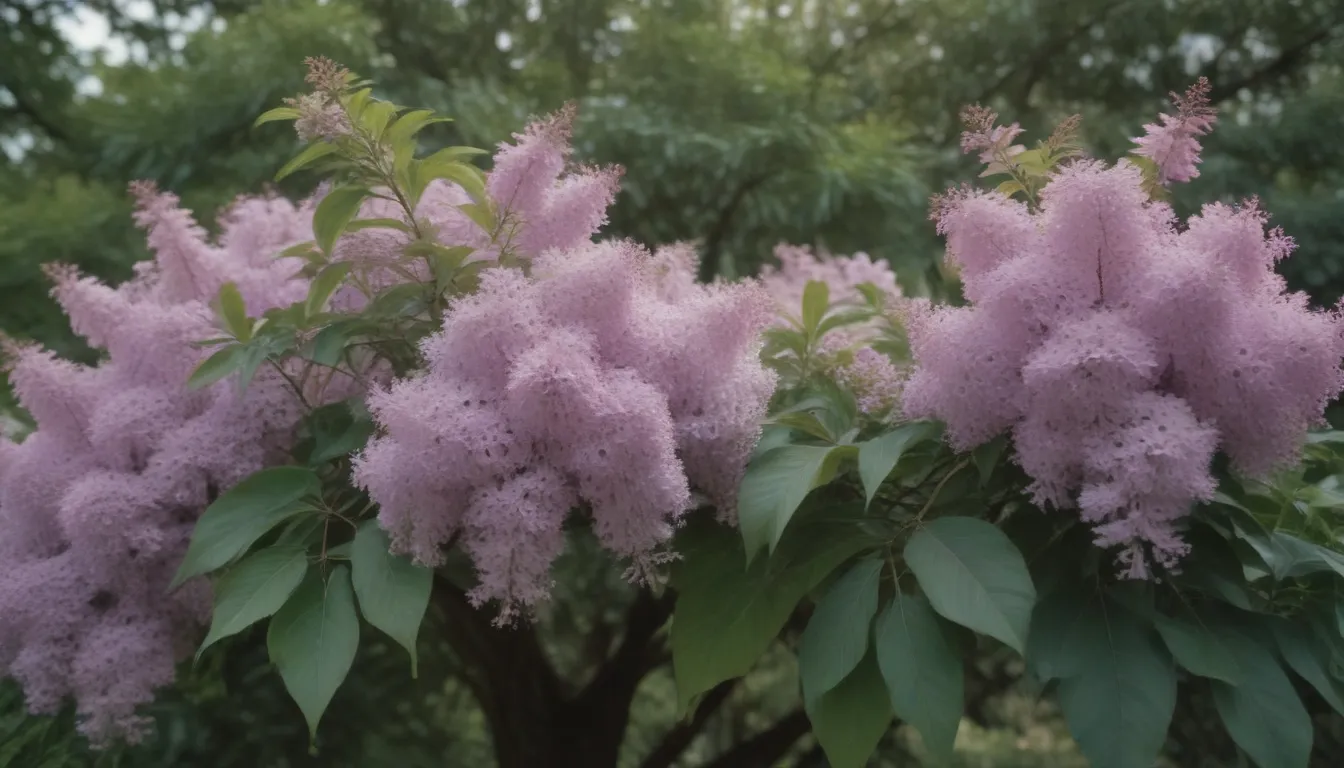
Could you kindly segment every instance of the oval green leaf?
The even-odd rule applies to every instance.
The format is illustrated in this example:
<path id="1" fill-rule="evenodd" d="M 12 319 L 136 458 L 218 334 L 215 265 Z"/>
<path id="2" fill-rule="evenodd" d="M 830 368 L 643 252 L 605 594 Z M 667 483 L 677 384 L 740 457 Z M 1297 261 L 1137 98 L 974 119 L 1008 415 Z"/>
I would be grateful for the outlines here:
<path id="1" fill-rule="evenodd" d="M 898 594 L 877 619 L 875 638 L 876 657 L 889 695 L 891 707 L 897 717 L 914 727 L 931 753 L 943 761 L 950 758 L 964 708 L 964 673 L 962 661 L 954 651 L 939 625 L 939 619 L 925 598 Z"/>
<path id="2" fill-rule="evenodd" d="M 271 547 L 257 552 L 243 559 L 215 584 L 213 617 L 210 630 L 197 653 L 197 657 L 218 640 L 231 636 L 278 611 L 302 581 L 308 565 L 304 547 L 289 545 Z"/>
<path id="3" fill-rule="evenodd" d="M 344 186 L 333 189 L 324 196 L 314 212 L 313 223 L 314 239 L 319 248 L 329 255 L 334 244 L 343 232 L 346 226 L 354 217 L 368 194 L 368 190 L 358 186 Z"/>
<path id="4" fill-rule="evenodd" d="M 869 652 L 844 681 L 820 698 L 807 712 L 812 725 L 813 733 L 825 753 L 832 768 L 864 768 L 892 722 L 892 714 L 887 693 L 874 653 Z"/>
<path id="5" fill-rule="evenodd" d="M 883 561 L 871 558 L 858 562 L 832 584 L 816 607 L 800 640 L 798 658 L 804 700 L 813 702 L 844 680 L 863 658 L 868 649 L 871 624 L 878 607 L 878 587 Z"/>
<path id="6" fill-rule="evenodd" d="M 287 163 L 277 172 L 275 178 L 277 182 L 297 171 L 328 155 L 335 153 L 338 149 L 336 144 L 324 141 L 320 141 L 310 145 Z"/>
<path id="7" fill-rule="evenodd" d="M 433 576 L 432 569 L 415 565 L 409 558 L 391 554 L 389 537 L 374 519 L 361 524 L 351 546 L 351 561 L 353 585 L 363 617 L 371 624 L 384 632 L 408 651 L 412 664 L 412 678 L 417 675 L 416 637 L 429 602 Z"/>
<path id="8" fill-rule="evenodd" d="M 1232 685 L 1240 684 L 1242 674 L 1232 650 L 1227 646 L 1224 635 L 1199 621 L 1188 621 L 1158 615 L 1155 620 L 1155 626 L 1175 660 L 1184 668 L 1197 676 L 1219 680 Z"/>
<path id="9" fill-rule="evenodd" d="M 839 463 L 845 454 L 843 447 L 823 446 L 787 445 L 772 450 L 754 459 L 748 467 L 740 488 L 738 503 L 739 522 L 749 562 L 764 546 L 775 547 L 794 513 L 810 491 L 833 478 Z"/>
<path id="10" fill-rule="evenodd" d="M 934 520 L 910 539 L 904 551 L 905 559 L 935 610 L 947 619 L 999 640 L 1021 653 L 1025 648 L 1036 593 L 1021 553 L 1002 531 L 984 520 L 966 517 L 945 517 Z"/>
<path id="11" fill-rule="evenodd" d="M 937 437 L 941 431 L 940 426 L 932 422 L 920 421 L 905 424 L 892 431 L 859 445 L 858 467 L 861 480 L 864 487 L 867 503 L 871 503 L 881 485 L 890 474 L 908 447 Z"/>
<path id="12" fill-rule="evenodd" d="M 1268 650 L 1246 636 L 1228 632 L 1227 640 L 1243 670 L 1242 684 L 1233 686 L 1216 681 L 1211 684 L 1215 707 L 1232 740 L 1261 768 L 1306 768 L 1309 763 L 1314 733 L 1311 719 L 1288 677 Z"/>
<path id="13" fill-rule="evenodd" d="M 278 669 L 288 691 L 304 715 L 313 736 L 324 711 L 350 669 L 358 649 L 359 628 L 348 566 L 337 565 L 324 584 L 319 568 L 311 568 L 303 582 L 271 620 L 267 637 L 268 656 Z"/>

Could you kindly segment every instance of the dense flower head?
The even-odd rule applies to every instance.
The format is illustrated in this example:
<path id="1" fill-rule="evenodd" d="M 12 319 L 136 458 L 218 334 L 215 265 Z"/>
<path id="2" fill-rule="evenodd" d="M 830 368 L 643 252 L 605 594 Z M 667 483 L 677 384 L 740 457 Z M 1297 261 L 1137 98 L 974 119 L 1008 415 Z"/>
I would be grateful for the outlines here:
<path id="1" fill-rule="evenodd" d="M 1296 459 L 1306 429 L 1320 421 L 1326 404 L 1343 390 L 1344 322 L 1337 311 L 1312 311 L 1303 294 L 1288 294 L 1273 268 L 1293 247 L 1280 230 L 1266 230 L 1266 216 L 1253 201 L 1238 207 L 1213 203 L 1180 227 L 1168 205 L 1147 200 L 1140 171 L 1126 160 L 1113 167 L 1081 160 L 1056 171 L 1041 191 L 1039 211 L 994 193 L 959 191 L 940 199 L 936 218 L 952 257 L 961 267 L 970 306 L 937 308 L 914 302 L 905 309 L 915 367 L 902 395 L 906 417 L 942 419 L 953 447 L 966 450 L 1011 430 L 1017 460 L 1033 480 L 1030 490 L 1038 503 L 1077 510 L 1094 527 L 1098 545 L 1118 548 L 1126 576 L 1148 577 L 1154 564 L 1173 569 L 1185 550 L 1178 530 L 1192 503 L 1212 496 L 1211 458 L 1221 449 L 1241 472 L 1263 475 Z M 1180 119 L 1206 129 L 1212 119 L 1201 104 L 1205 83 L 1184 97 Z"/>
<path id="2" fill-rule="evenodd" d="M 175 663 L 189 653 L 210 610 L 210 586 L 198 579 L 169 594 L 166 590 L 184 552 L 195 520 L 216 493 L 284 455 L 299 405 L 281 378 L 262 372 L 241 398 L 235 385 L 223 382 L 197 392 L 186 389 L 187 374 L 210 352 L 191 343 L 217 334 L 209 305 L 224 282 L 235 282 L 253 313 L 305 296 L 306 281 L 294 277 L 296 266 L 274 255 L 311 235 L 311 207 L 266 198 L 239 201 L 222 219 L 223 235 L 213 245 L 174 197 L 142 184 L 135 187 L 139 202 L 136 218 L 146 230 L 154 259 L 131 280 L 114 289 L 60 265 L 47 270 L 74 330 L 107 355 L 97 367 L 75 365 L 32 345 L 6 343 L 7 365 L 20 402 L 34 417 L 38 429 L 19 445 L 5 440 L 0 463 L 0 670 L 22 684 L 32 712 L 53 713 L 67 697 L 75 699 L 83 731 L 96 743 L 120 736 L 136 739 L 148 723 L 136 710 L 173 679 Z"/>
<path id="3" fill-rule="evenodd" d="M 1132 139 L 1138 146 L 1134 153 L 1149 158 L 1157 165 L 1159 183 L 1184 182 L 1197 177 L 1201 148 L 1198 137 L 1209 133 L 1216 120 L 1216 110 L 1211 107 L 1209 99 L 1211 87 L 1207 79 L 1202 77 L 1183 94 L 1171 94 L 1176 114 L 1159 114 L 1160 122 L 1143 125 L 1146 135 Z"/>
<path id="4" fill-rule="evenodd" d="M 866 253 L 857 253 L 850 256 L 834 255 L 808 247 L 780 243 L 774 248 L 774 255 L 780 265 L 765 264 L 760 271 L 760 280 L 775 301 L 780 313 L 797 315 L 801 310 L 803 294 L 807 284 L 813 281 L 825 282 L 828 287 L 832 304 L 863 303 L 864 299 L 859 290 L 860 285 L 871 284 L 887 297 L 898 298 L 901 293 L 895 274 L 886 261 L 874 260 Z"/>
<path id="5" fill-rule="evenodd" d="M 733 514 L 735 493 L 773 389 L 774 378 L 759 362 L 758 334 L 771 319 L 769 296 L 755 283 L 701 287 L 692 281 L 695 261 L 681 248 L 660 251 L 657 257 L 631 242 L 605 241 L 567 250 L 550 249 L 533 260 L 530 274 L 505 266 L 485 270 L 477 293 L 457 299 L 446 314 L 442 330 L 422 343 L 427 369 L 369 397 L 369 407 L 383 431 L 356 460 L 355 478 L 380 506 L 380 523 L 389 531 L 395 548 L 426 564 L 440 563 L 444 547 L 460 536 L 480 573 L 475 602 L 501 601 L 501 623 L 536 605 L 548 593 L 550 564 L 563 548 L 562 525 L 573 508 L 585 507 L 604 546 L 631 563 L 635 577 L 644 576 L 669 555 L 664 548 L 680 516 L 694 504 L 692 493 L 702 493 L 726 518 Z"/>

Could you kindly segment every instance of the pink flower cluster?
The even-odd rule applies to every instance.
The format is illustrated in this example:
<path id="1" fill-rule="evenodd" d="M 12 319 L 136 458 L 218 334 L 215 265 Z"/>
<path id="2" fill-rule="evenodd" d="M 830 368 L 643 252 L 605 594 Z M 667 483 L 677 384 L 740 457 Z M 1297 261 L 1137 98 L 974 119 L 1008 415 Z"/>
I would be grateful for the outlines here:
<path id="1" fill-rule="evenodd" d="M 1198 177 L 1201 147 L 1197 138 L 1208 133 L 1216 121 L 1216 113 L 1209 101 L 1211 86 L 1206 78 L 1201 78 L 1182 95 L 1171 94 L 1177 110 L 1177 115 L 1160 114 L 1160 123 L 1144 125 L 1145 135 L 1132 140 L 1139 146 L 1134 153 L 1149 158 L 1158 166 L 1158 183 L 1185 182 Z"/>
<path id="2" fill-rule="evenodd" d="M 1242 472 L 1262 474 L 1295 458 L 1306 429 L 1321 418 L 1325 405 L 1344 388 L 1340 365 L 1344 347 L 1339 314 L 1309 310 L 1304 294 L 1288 294 L 1273 265 L 1291 250 L 1291 241 L 1278 230 L 1266 232 L 1266 218 L 1253 201 L 1238 208 L 1213 203 L 1180 227 L 1169 207 L 1146 198 L 1139 169 L 1125 160 L 1114 167 L 1083 160 L 1057 171 L 1042 192 L 1039 214 L 997 193 L 953 192 L 938 208 L 938 230 L 947 237 L 949 258 L 961 266 L 968 308 L 911 306 L 907 322 L 916 368 L 903 393 L 906 416 L 941 418 L 955 447 L 965 450 L 1011 429 L 1018 461 L 1031 478 L 1035 501 L 1063 508 L 1077 505 L 1084 520 L 1094 525 L 1099 546 L 1118 546 L 1130 577 L 1146 577 L 1153 562 L 1171 568 L 1186 550 L 1176 526 L 1195 500 L 1210 498 L 1215 486 L 1209 467 L 1215 450 L 1222 449 Z"/>
<path id="3" fill-rule="evenodd" d="M 693 504 L 692 490 L 702 492 L 727 518 L 775 381 L 759 361 L 759 334 L 771 318 L 769 297 L 755 284 L 695 286 L 685 249 L 662 250 L 656 258 L 630 242 L 604 242 L 542 253 L 532 262 L 531 273 L 500 267 L 484 271 L 478 293 L 459 299 L 446 315 L 442 331 L 422 343 L 427 370 L 370 396 L 369 405 L 383 431 L 356 461 L 355 478 L 380 506 L 380 522 L 391 534 L 393 547 L 428 565 L 441 562 L 443 548 L 460 537 L 477 566 L 480 582 L 472 594 L 477 604 L 499 599 L 503 623 L 548 595 L 550 566 L 563 547 L 562 525 L 574 507 L 586 507 L 604 546 L 632 563 L 637 578 L 659 562 L 677 519 Z"/>
<path id="4" fill-rule="evenodd" d="M 173 679 L 175 663 L 191 652 L 212 606 L 209 585 L 200 579 L 166 593 L 197 518 L 215 494 L 282 456 L 298 414 L 297 401 L 278 377 L 260 374 L 242 400 L 229 382 L 193 392 L 183 386 L 192 369 L 209 352 L 192 343 L 218 334 L 209 304 L 224 282 L 235 282 L 253 313 L 304 297 L 307 281 L 292 278 L 299 265 L 272 258 L 278 251 L 311 236 L 311 209 L 274 199 L 239 200 L 222 218 L 223 237 L 214 246 L 173 197 L 140 185 L 138 218 L 156 258 L 139 266 L 135 278 L 114 289 L 62 267 L 53 268 L 54 292 L 76 332 L 107 354 L 98 367 L 77 366 L 33 346 L 7 344 L 11 379 L 21 403 L 36 418 L 37 430 L 21 443 L 0 440 L 0 671 L 21 682 L 32 712 L 52 713 L 67 696 L 76 700 L 83 731 L 96 743 L 120 736 L 137 739 L 147 722 L 135 710 Z"/>
<path id="5" fill-rule="evenodd" d="M 819 253 L 806 246 L 778 244 L 773 252 L 780 265 L 764 265 L 760 271 L 760 280 L 775 301 L 780 314 L 797 316 L 801 311 L 804 290 L 810 281 L 819 281 L 828 284 L 831 304 L 864 304 L 864 298 L 857 288 L 864 283 L 873 285 L 883 294 L 894 299 L 902 295 L 895 274 L 886 261 L 875 261 L 866 253 L 857 253 L 852 256 L 836 256 L 823 252 Z"/>

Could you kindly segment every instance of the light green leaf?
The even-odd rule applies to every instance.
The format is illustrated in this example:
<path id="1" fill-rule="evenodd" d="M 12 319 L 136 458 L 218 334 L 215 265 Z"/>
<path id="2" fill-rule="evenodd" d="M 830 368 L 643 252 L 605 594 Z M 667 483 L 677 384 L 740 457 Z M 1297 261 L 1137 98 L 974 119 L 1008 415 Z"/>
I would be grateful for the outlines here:
<path id="1" fill-rule="evenodd" d="M 466 146 L 452 146 L 438 150 L 424 159 L 428 163 L 433 163 L 455 161 L 461 158 L 489 154 L 487 150 Z"/>
<path id="2" fill-rule="evenodd" d="M 1344 686 L 1330 674 L 1332 650 L 1320 640 L 1311 627 L 1282 620 L 1273 622 L 1273 635 L 1284 660 L 1295 673 L 1317 690 L 1321 696 L 1338 713 L 1344 716 Z"/>
<path id="3" fill-rule="evenodd" d="M 678 537 L 677 550 L 683 557 L 673 566 L 672 583 L 678 595 L 670 633 L 673 667 L 681 706 L 721 682 L 744 675 L 777 636 L 800 599 L 843 562 L 873 542 L 860 527 L 800 520 L 771 558 L 759 558 L 748 569 L 740 537 L 728 527 L 710 521 L 691 526 Z"/>
<path id="4" fill-rule="evenodd" d="M 186 553 L 170 588 L 175 588 L 187 579 L 219 568 L 247 550 L 255 541 L 276 525 L 303 511 L 302 499 L 320 496 L 322 483 L 312 470 L 295 466 L 281 466 L 261 470 L 247 477 L 222 494 L 205 511 L 197 522 Z"/>
<path id="5" fill-rule="evenodd" d="M 278 107 L 267 111 L 260 115 L 253 123 L 254 128 L 266 123 L 274 121 L 287 120 L 293 120 L 300 117 L 300 113 L 297 109 L 290 107 Z"/>
<path id="6" fill-rule="evenodd" d="M 378 100 L 371 100 L 366 106 L 357 113 L 359 123 L 368 134 L 376 138 L 381 139 L 390 119 L 401 109 L 391 102 Z"/>
<path id="7" fill-rule="evenodd" d="M 1150 768 L 1160 751 L 1175 708 L 1177 681 L 1171 659 L 1149 629 L 1125 609 L 1102 599 L 1093 599 L 1076 627 L 1076 639 L 1082 645 L 1068 649 L 1083 661 L 1076 671 L 1059 682 L 1058 700 L 1073 736 L 1093 768 Z"/>
<path id="8" fill-rule="evenodd" d="M 238 370 L 244 361 L 243 353 L 246 348 L 238 344 L 230 344 L 219 349 L 201 363 L 188 378 L 187 385 L 188 389 L 197 390 L 218 382 Z"/>
<path id="9" fill-rule="evenodd" d="M 335 153 L 338 148 L 336 144 L 324 141 L 320 141 L 309 145 L 301 152 L 282 167 L 275 176 L 275 181 L 280 181 L 297 171 L 328 155 Z"/>
<path id="10" fill-rule="evenodd" d="M 933 607 L 945 618 L 1003 642 L 1021 653 L 1025 647 L 1036 593 L 1021 553 L 1002 531 L 984 520 L 966 517 L 943 517 L 933 521 L 913 536 L 904 549 L 905 561 L 914 573 Z"/>
<path id="11" fill-rule="evenodd" d="M 329 254 L 334 244 L 343 232 L 346 226 L 356 214 L 369 192 L 366 188 L 355 186 L 345 186 L 332 189 L 319 203 L 313 217 L 313 227 L 316 243 L 323 252 Z"/>
<path id="12" fill-rule="evenodd" d="M 847 454 L 844 447 L 788 445 L 767 452 L 750 463 L 740 488 L 738 504 L 739 522 L 749 561 L 766 545 L 773 551 L 795 511 L 811 490 L 827 483 L 835 476 L 840 462 Z"/>
<path id="13" fill-rule="evenodd" d="M 964 708 L 964 674 L 962 661 L 953 650 L 939 625 L 939 619 L 925 598 L 898 594 L 877 619 L 875 639 L 876 657 L 887 688 L 892 709 L 898 718 L 908 723 L 918 731 L 924 743 L 936 757 L 945 760 L 950 758 Z"/>
<path id="14" fill-rule="evenodd" d="M 248 317 L 245 304 L 237 285 L 232 282 L 227 282 L 219 289 L 218 302 L 218 309 L 227 329 L 240 341 L 245 342 L 251 338 L 252 332 L 252 324 Z"/>
<path id="15" fill-rule="evenodd" d="M 409 652 L 412 663 L 412 677 L 417 676 L 416 637 L 427 608 L 432 586 L 433 573 L 431 569 L 415 565 L 407 558 L 390 554 L 390 539 L 374 519 L 361 524 L 351 546 L 351 560 L 353 583 L 362 614 L 369 623 L 386 633 Z"/>
<path id="16" fill-rule="evenodd" d="M 220 639 L 234 635 L 258 621 L 274 614 L 286 601 L 302 581 L 308 565 L 304 547 L 290 545 L 269 547 L 246 557 L 230 570 L 215 584 L 213 618 L 209 632 L 197 652 L 197 659 L 209 647 Z"/>
<path id="17" fill-rule="evenodd" d="M 495 214 L 489 205 L 484 203 L 468 203 L 457 207 L 475 223 L 487 234 L 493 234 L 496 224 Z"/>
<path id="18" fill-rule="evenodd" d="M 937 438 L 941 431 L 939 425 L 932 422 L 918 421 L 904 424 L 894 430 L 859 445 L 858 467 L 861 480 L 864 486 L 867 503 L 871 503 L 881 485 L 890 474 L 907 448 L 915 444 Z"/>
<path id="19" fill-rule="evenodd" d="M 1216 681 L 1211 683 L 1215 707 L 1232 740 L 1261 768 L 1304 768 L 1308 766 L 1314 733 L 1311 719 L 1287 676 L 1269 651 L 1250 638 L 1228 631 L 1226 638 L 1243 670 L 1242 684 L 1233 686 Z"/>
<path id="20" fill-rule="evenodd" d="M 818 328 L 829 307 L 829 285 L 823 281 L 808 281 L 804 289 L 802 303 L 802 318 L 803 326 L 810 338 L 816 338 Z"/>
<path id="21" fill-rule="evenodd" d="M 458 184 L 471 198 L 477 204 L 486 203 L 488 199 L 485 189 L 483 176 L 478 168 L 468 164 L 454 161 L 432 160 L 411 161 L 408 169 L 412 185 L 409 191 L 412 201 L 417 201 L 429 183 L 435 179 L 441 178 Z"/>
<path id="22" fill-rule="evenodd" d="M 1010 179 L 1000 183 L 996 189 L 1001 194 L 1010 197 L 1019 192 L 1025 192 L 1025 189 L 1019 181 Z"/>
<path id="23" fill-rule="evenodd" d="M 892 724 L 892 714 L 886 689 L 873 652 L 869 652 L 846 679 L 822 697 L 807 711 L 814 735 L 821 746 L 832 768 L 863 768 Z"/>
<path id="24" fill-rule="evenodd" d="M 396 120 L 386 132 L 386 141 L 394 149 L 394 168 L 399 171 L 405 168 L 413 155 L 416 148 L 415 135 L 424 128 L 432 124 L 450 122 L 448 117 L 435 117 L 431 110 L 415 110 L 406 113 Z"/>
<path id="25" fill-rule="evenodd" d="M 314 736 L 323 712 L 348 673 L 356 654 L 359 638 L 359 626 L 351 587 L 349 567 L 339 564 L 331 570 L 329 579 L 324 583 L 319 569 L 311 568 L 303 582 L 270 622 L 267 643 L 270 659 L 277 667 L 288 691 L 303 713 L 309 727 L 310 737 Z"/>
<path id="26" fill-rule="evenodd" d="M 372 228 L 389 228 L 408 233 L 413 231 L 410 225 L 401 219 L 391 218 L 362 218 L 351 221 L 346 227 L 345 231 L 350 232 Z"/>
<path id="27" fill-rule="evenodd" d="M 1191 673 L 1202 677 L 1220 680 L 1235 686 L 1241 682 L 1242 672 L 1237 664 L 1235 655 L 1225 642 L 1223 634 L 1212 629 L 1201 621 L 1189 621 L 1158 615 L 1155 621 L 1155 626 L 1167 647 L 1177 662 Z"/>
<path id="28" fill-rule="evenodd" d="M 313 280 L 305 303 L 305 311 L 307 316 L 311 317 L 321 312 L 332 295 L 339 287 L 349 272 L 351 267 L 350 262 L 336 262 L 323 268 Z"/>
<path id="29" fill-rule="evenodd" d="M 832 584 L 816 607 L 801 638 L 798 654 L 799 666 L 804 700 L 813 702 L 840 683 L 857 665 L 867 652 L 872 620 L 877 611 L 879 580 L 883 563 L 880 559 L 870 558 L 858 562 Z"/>

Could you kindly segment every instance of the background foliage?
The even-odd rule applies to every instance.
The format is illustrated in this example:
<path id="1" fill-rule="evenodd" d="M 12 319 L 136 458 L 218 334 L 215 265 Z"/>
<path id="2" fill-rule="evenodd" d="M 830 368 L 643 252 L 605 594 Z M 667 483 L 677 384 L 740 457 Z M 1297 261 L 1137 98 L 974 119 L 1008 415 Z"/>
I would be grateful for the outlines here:
<path id="1" fill-rule="evenodd" d="M 751 273 L 780 239 L 888 258 L 909 288 L 949 291 L 935 265 L 939 247 L 925 215 L 927 194 L 973 173 L 956 148 L 956 112 L 965 102 L 982 101 L 1038 134 L 1065 114 L 1082 112 L 1084 144 L 1111 157 L 1173 91 L 1202 73 L 1212 80 L 1224 120 L 1207 143 L 1202 177 L 1178 189 L 1176 203 L 1255 195 L 1301 245 L 1286 277 L 1324 304 L 1344 293 L 1344 153 L 1337 138 L 1344 97 L 1344 5 L 1326 0 L 800 0 L 788 3 L 751 0 L 266 0 L 262 2 L 2 0 L 0 15 L 0 331 L 37 339 L 64 354 L 84 357 L 47 293 L 38 265 L 60 260 L 117 280 L 144 254 L 124 190 L 129 179 L 149 178 L 180 195 L 206 221 L 238 191 L 260 191 L 298 144 L 283 123 L 251 128 L 254 117 L 300 87 L 303 56 L 327 55 L 376 80 L 384 97 L 453 115 L 457 122 L 425 135 L 436 143 L 490 146 L 521 126 L 525 117 L 576 99 L 582 106 L 575 141 L 583 161 L 622 164 L 627 170 L 608 231 L 653 244 L 698 239 L 707 255 L 705 277 Z M 491 759 L 481 717 L 464 685 L 423 670 L 414 692 L 381 684 L 403 653 L 381 637 L 365 637 L 353 676 L 329 711 L 314 758 L 301 721 L 264 665 L 263 636 L 238 637 L 224 667 L 209 656 L 190 684 L 161 702 L 159 734 L 152 743 L 93 759 L 73 736 L 66 721 L 23 717 L 12 687 L 1 692 L 0 765 L 479 765 Z M 956 759 L 968 766 L 1082 765 L 1052 710 L 1026 691 L 972 702 Z M 577 551 L 556 578 L 563 591 L 543 625 L 548 653 L 561 668 L 581 671 L 603 652 L 602 633 L 618 625 L 631 597 L 601 557 Z M 785 716 L 798 683 L 792 654 L 778 653 L 735 689 L 681 762 L 698 766 Z M 637 701 L 622 760 L 636 767 L 676 721 L 678 704 L 669 673 L 648 677 Z M 923 753 L 919 741 L 904 730 L 882 749 L 884 765 L 905 765 Z M 989 654 L 969 687 L 1021 671 Z M 421 667 L 455 668 L 447 647 L 433 647 L 421 633 Z M 805 741 L 789 759 L 797 766 L 825 765 L 818 751 Z M 304 194 L 313 180 L 299 173 L 280 185 L 285 194 Z"/>

